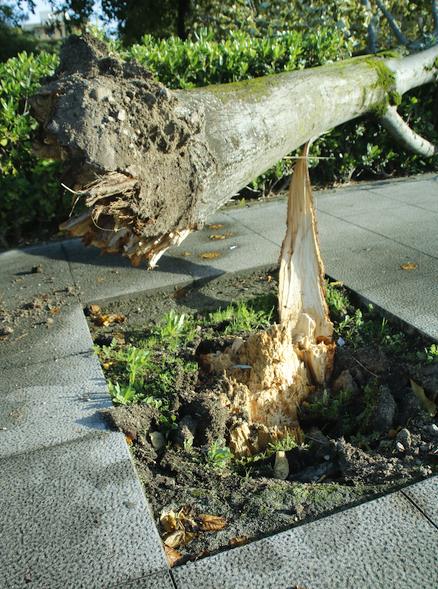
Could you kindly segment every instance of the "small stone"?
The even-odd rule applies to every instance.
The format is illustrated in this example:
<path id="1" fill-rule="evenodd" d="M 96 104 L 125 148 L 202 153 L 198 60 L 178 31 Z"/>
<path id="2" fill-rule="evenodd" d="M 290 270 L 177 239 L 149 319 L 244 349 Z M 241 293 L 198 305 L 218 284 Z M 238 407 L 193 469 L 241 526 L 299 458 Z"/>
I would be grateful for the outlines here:
<path id="1" fill-rule="evenodd" d="M 289 474 L 289 465 L 287 457 L 284 451 L 277 451 L 275 456 L 274 473 L 274 478 L 281 480 L 286 480 Z"/>
<path id="2" fill-rule="evenodd" d="M 149 434 L 152 446 L 157 451 L 161 450 L 165 445 L 165 439 L 162 433 L 157 431 L 154 431 Z"/>
<path id="3" fill-rule="evenodd" d="M 51 327 L 54 323 L 54 319 L 52 318 L 48 318 L 46 322 L 48 327 Z"/>
<path id="4" fill-rule="evenodd" d="M 117 115 L 118 120 L 123 122 L 124 121 L 125 121 L 127 117 L 126 112 L 125 110 L 120 110 Z"/>
<path id="5" fill-rule="evenodd" d="M 31 268 L 31 273 L 35 274 L 36 273 L 42 273 L 43 271 L 43 266 L 40 264 L 36 265 Z"/>
<path id="6" fill-rule="evenodd" d="M 12 327 L 8 326 L 0 326 L 0 336 L 7 336 L 13 333 L 14 331 Z"/>
<path id="7" fill-rule="evenodd" d="M 412 440 L 411 439 L 411 435 L 408 429 L 406 428 L 402 428 L 398 433 L 396 437 L 396 440 L 401 443 L 404 447 L 405 448 L 410 448 Z"/>
<path id="8" fill-rule="evenodd" d="M 427 432 L 433 436 L 438 436 L 438 428 L 437 424 L 433 423 L 428 426 L 427 427 Z"/>
<path id="9" fill-rule="evenodd" d="M 110 89 L 103 86 L 98 86 L 100 87 L 94 88 L 91 90 L 90 95 L 91 97 L 98 101 L 101 101 L 107 98 L 111 97 L 111 91 Z"/>
<path id="10" fill-rule="evenodd" d="M 161 98 L 168 101 L 171 97 L 171 93 L 170 92 L 167 88 L 164 87 L 159 90 L 158 95 Z"/>
<path id="11" fill-rule="evenodd" d="M 385 386 L 381 386 L 379 392 L 377 402 L 371 417 L 371 425 L 376 432 L 381 433 L 387 432 L 392 428 L 397 407 L 394 399 L 389 389 Z"/>
<path id="12" fill-rule="evenodd" d="M 405 450 L 405 448 L 401 442 L 396 442 L 396 447 L 397 451 L 403 453 Z"/>

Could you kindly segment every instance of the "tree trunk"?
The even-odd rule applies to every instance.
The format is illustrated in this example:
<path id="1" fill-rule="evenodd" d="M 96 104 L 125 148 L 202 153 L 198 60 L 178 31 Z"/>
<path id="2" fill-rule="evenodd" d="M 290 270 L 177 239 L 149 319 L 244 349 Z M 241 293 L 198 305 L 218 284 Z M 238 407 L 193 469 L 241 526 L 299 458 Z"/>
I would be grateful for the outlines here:
<path id="1" fill-rule="evenodd" d="M 41 124 L 40 141 L 35 145 L 37 153 L 69 161 L 74 183 L 69 187 L 85 198 L 89 212 L 66 222 L 64 228 L 107 251 L 123 252 L 135 265 L 146 259 L 152 267 L 166 249 L 203 225 L 206 217 L 220 207 L 249 182 L 291 151 L 324 132 L 371 111 L 383 114 L 395 96 L 435 79 L 437 71 L 438 46 L 408 57 L 398 59 L 377 57 L 356 58 L 312 69 L 279 74 L 242 82 L 171 92 L 153 80 L 143 68 L 133 63 L 124 63 L 106 54 L 106 48 L 92 37 L 70 37 L 61 53 L 61 64 L 53 80 L 44 86 L 33 100 L 34 113 Z"/>
<path id="2" fill-rule="evenodd" d="M 224 353 L 207 354 L 202 359 L 202 363 L 210 370 L 224 375 L 226 386 L 222 398 L 230 416 L 228 422 L 229 444 L 235 456 L 247 456 L 264 450 L 271 444 L 275 444 L 289 437 L 300 440 L 301 436 L 297 412 L 300 404 L 317 386 L 322 386 L 330 376 L 333 365 L 335 346 L 332 338 L 333 328 L 325 299 L 324 271 L 319 249 L 315 215 L 307 164 L 308 148 L 307 144 L 295 167 L 289 191 L 286 234 L 281 247 L 278 303 L 280 322 L 267 330 L 251 334 L 245 342 L 238 337 Z"/>

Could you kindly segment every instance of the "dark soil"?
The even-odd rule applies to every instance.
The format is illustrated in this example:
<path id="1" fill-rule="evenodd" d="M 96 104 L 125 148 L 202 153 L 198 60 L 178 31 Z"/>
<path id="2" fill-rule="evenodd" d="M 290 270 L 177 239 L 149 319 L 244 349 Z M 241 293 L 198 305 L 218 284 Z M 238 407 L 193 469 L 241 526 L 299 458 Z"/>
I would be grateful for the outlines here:
<path id="1" fill-rule="evenodd" d="M 245 460 L 216 464 L 209 457 L 209 449 L 220 439 L 227 440 L 227 416 L 220 403 L 221 379 L 204 374 L 181 378 L 180 387 L 172 400 L 172 409 L 177 417 L 174 427 L 165 431 L 158 411 L 145 405 L 115 407 L 111 412 L 113 423 L 126 434 L 158 526 L 160 515 L 172 509 L 177 512 L 183 507 L 194 515 L 209 514 L 225 517 L 227 524 L 225 528 L 212 532 L 194 531 L 194 538 L 186 546 L 176 546 L 182 557 L 180 562 L 248 541 L 361 502 L 430 475 L 437 469 L 437 424 L 424 410 L 410 383 L 412 378 L 423 388 L 429 399 L 436 399 L 438 391 L 438 363 L 426 364 L 406 361 L 407 356 L 384 346 L 360 345 L 339 340 L 333 376 L 326 391 L 317 390 L 301 408 L 300 422 L 305 434 L 305 444 L 286 452 L 290 473 L 287 480 L 274 479 L 274 455 L 252 462 Z M 171 309 L 199 314 L 241 300 L 275 293 L 276 281 L 274 272 L 234 276 L 213 280 L 200 286 L 142 296 L 107 304 L 104 313 L 125 314 L 127 321 L 117 326 L 102 328 L 90 322 L 97 344 L 108 344 L 114 336 L 120 342 L 138 343 L 154 322 Z M 199 351 L 224 347 L 226 336 L 205 343 L 206 332 L 201 328 L 196 342 L 182 351 L 182 356 L 192 360 L 199 357 Z M 427 343 L 418 336 L 409 336 L 409 343 L 421 350 Z"/>

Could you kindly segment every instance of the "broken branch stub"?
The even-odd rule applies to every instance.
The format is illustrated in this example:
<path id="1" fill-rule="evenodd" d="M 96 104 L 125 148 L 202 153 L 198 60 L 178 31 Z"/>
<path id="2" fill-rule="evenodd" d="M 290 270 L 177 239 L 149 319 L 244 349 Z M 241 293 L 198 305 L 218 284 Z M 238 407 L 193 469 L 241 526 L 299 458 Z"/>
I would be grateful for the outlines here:
<path id="1" fill-rule="evenodd" d="M 222 353 L 210 354 L 203 358 L 212 371 L 225 374 L 227 386 L 223 401 L 230 414 L 230 447 L 236 456 L 250 455 L 263 450 L 271 443 L 277 442 L 289 435 L 299 439 L 301 435 L 297 413 L 300 404 L 318 385 L 322 385 L 332 372 L 335 348 L 332 337 L 333 329 L 324 295 L 324 272 L 320 255 L 310 183 L 307 166 L 307 145 L 295 168 L 289 192 L 287 224 L 287 231 L 281 250 L 279 292 L 280 324 L 273 325 L 269 330 L 251 334 L 245 342 L 239 338 Z"/>
<path id="2" fill-rule="evenodd" d="M 80 191 L 89 210 L 81 216 L 68 220 L 63 227 L 73 235 L 80 236 L 88 243 L 110 252 L 123 252 L 135 265 L 145 258 L 152 266 L 170 245 L 179 243 L 200 222 L 193 214 L 198 196 L 204 193 L 204 185 L 214 160 L 204 140 L 202 109 L 188 108 L 168 89 L 153 79 L 146 70 L 134 62 L 123 62 L 108 54 L 105 45 L 89 35 L 70 37 L 62 48 L 60 65 L 53 78 L 44 85 L 32 100 L 33 113 L 40 123 L 40 135 L 34 147 L 38 155 L 69 161 L 70 188 Z"/>

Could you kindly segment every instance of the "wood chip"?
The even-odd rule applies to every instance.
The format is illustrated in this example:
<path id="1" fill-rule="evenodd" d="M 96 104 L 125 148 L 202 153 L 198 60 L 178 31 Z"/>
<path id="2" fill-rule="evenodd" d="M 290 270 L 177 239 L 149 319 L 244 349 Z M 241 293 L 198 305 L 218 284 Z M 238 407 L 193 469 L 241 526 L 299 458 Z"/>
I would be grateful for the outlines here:
<path id="1" fill-rule="evenodd" d="M 417 269 L 417 264 L 413 262 L 409 262 L 407 263 L 401 264 L 400 267 L 403 270 L 407 271 L 411 271 Z"/>

